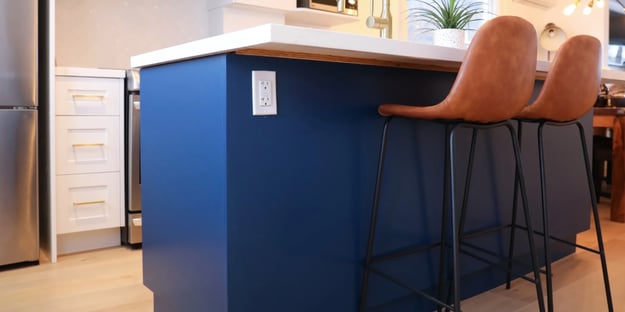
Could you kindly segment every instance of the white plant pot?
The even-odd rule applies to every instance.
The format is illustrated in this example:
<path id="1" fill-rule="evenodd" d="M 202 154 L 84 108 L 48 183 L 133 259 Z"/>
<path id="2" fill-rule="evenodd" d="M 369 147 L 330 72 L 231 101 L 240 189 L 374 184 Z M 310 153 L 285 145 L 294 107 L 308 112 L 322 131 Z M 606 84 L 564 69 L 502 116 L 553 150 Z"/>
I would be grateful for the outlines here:
<path id="1" fill-rule="evenodd" d="M 464 49 L 465 47 L 465 31 L 462 29 L 437 29 L 433 31 L 433 44 L 436 45 Z"/>

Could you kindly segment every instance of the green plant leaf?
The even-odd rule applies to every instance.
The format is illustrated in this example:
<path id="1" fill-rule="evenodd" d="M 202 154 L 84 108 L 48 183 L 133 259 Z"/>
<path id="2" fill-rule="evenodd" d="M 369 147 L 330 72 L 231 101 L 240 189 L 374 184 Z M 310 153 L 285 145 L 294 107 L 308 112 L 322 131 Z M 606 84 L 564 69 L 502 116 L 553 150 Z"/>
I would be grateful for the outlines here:
<path id="1" fill-rule="evenodd" d="M 409 0 L 418 4 L 418 7 L 414 8 L 408 10 L 408 19 L 412 21 L 421 22 L 428 25 L 427 30 L 450 28 L 459 29 L 466 29 L 469 23 L 482 20 L 481 14 L 486 12 L 482 8 L 483 2 L 468 2 L 465 0 Z"/>

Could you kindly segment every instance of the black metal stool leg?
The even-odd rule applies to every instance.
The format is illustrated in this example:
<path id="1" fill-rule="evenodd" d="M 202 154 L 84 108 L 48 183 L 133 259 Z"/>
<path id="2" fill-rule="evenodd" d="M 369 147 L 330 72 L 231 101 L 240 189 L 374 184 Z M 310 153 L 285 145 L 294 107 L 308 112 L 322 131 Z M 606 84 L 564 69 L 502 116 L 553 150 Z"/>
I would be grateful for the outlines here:
<path id="1" fill-rule="evenodd" d="M 445 143 L 444 179 L 443 188 L 442 218 L 441 221 L 441 241 L 439 253 L 439 265 L 438 288 L 438 297 L 445 302 L 448 303 L 449 297 L 442 299 L 445 288 L 445 284 L 447 277 L 445 273 L 446 262 L 447 236 L 447 230 L 448 216 L 447 212 L 449 208 L 449 198 L 445 194 L 449 188 L 449 145 Z M 447 123 L 445 133 L 445 141 L 447 142 L 452 125 Z M 440 312 L 443 310 L 441 306 L 436 309 Z"/>
<path id="2" fill-rule="evenodd" d="M 534 242 L 534 232 L 528 206 L 527 194 L 523 172 L 519 144 L 512 125 L 509 122 L 507 125 L 513 144 L 516 166 L 516 170 L 519 174 L 519 184 L 523 206 L 523 210 L 526 224 L 531 259 L 534 276 L 534 282 L 536 286 L 537 299 L 539 307 L 539 311 L 543 312 L 545 310 L 544 303 L 544 299 L 542 295 L 542 291 L 540 275 L 540 271 L 538 266 L 535 243 Z"/>
<path id="3" fill-rule="evenodd" d="M 477 143 L 477 137 L 478 129 L 472 129 L 472 135 L 467 170 L 465 184 L 461 209 L 460 218 L 459 228 L 460 242 L 462 242 L 462 233 L 464 233 L 464 228 L 466 216 L 466 210 L 469 197 L 469 194 L 472 176 L 475 152 L 475 147 Z"/>
<path id="4" fill-rule="evenodd" d="M 508 263 L 507 271 L 506 276 L 506 289 L 510 289 L 511 285 L 512 272 L 512 261 L 514 254 L 515 235 L 516 229 L 516 223 L 518 207 L 519 179 L 520 179 L 518 170 L 515 169 L 515 185 L 513 195 L 513 201 L 511 221 L 510 238 L 509 244 Z M 522 150 L 522 131 L 523 125 L 521 121 L 517 121 L 517 137 L 519 141 L 519 150 Z"/>
<path id="5" fill-rule="evenodd" d="M 468 204 L 470 188 L 472 176 L 475 152 L 475 147 L 477 143 L 477 137 L 478 129 L 474 128 L 472 130 L 472 135 L 468 161 L 467 168 L 464 191 L 460 213 L 459 224 L 458 228 L 459 244 L 460 246 L 462 243 L 462 235 L 464 232 L 464 228 L 466 217 L 467 204 Z M 448 290 L 448 295 L 452 290 L 451 284 Z"/>
<path id="6" fill-rule="evenodd" d="M 459 264 L 460 246 L 463 236 L 470 192 L 478 130 L 484 128 L 491 128 L 504 125 L 508 128 L 512 141 L 516 166 L 515 185 L 520 191 L 525 219 L 534 275 L 534 279 L 523 277 L 535 283 L 540 311 L 544 311 L 544 299 L 542 295 L 540 272 L 536 259 L 536 248 L 534 242 L 534 233 L 528 207 L 527 196 L 522 169 L 519 144 L 513 127 L 508 121 L 496 124 L 475 124 L 453 123 L 447 126 L 445 136 L 445 171 L 439 266 L 439 287 L 438 292 L 439 298 L 435 298 L 396 279 L 375 269 L 372 265 L 374 244 L 385 158 L 387 139 L 387 133 L 391 118 L 388 118 L 384 126 L 380 150 L 373 207 L 371 214 L 367 251 L 363 273 L 363 282 L 361 292 L 360 311 L 364 311 L 367 303 L 368 281 L 370 273 L 374 272 L 411 291 L 423 296 L 439 305 L 439 312 L 443 306 L 448 310 L 461 311 L 461 273 Z M 473 128 L 469 159 L 463 196 L 460 211 L 456 209 L 456 197 L 455 142 L 456 130 L 459 126 Z M 446 254 L 447 247 L 451 247 L 450 272 L 451 276 L 450 288 L 447 298 L 443 300 L 439 300 L 443 295 L 447 280 L 446 268 L 449 260 Z M 447 222 L 451 224 L 451 230 L 447 229 Z M 451 246 L 448 241 L 451 234 Z M 450 293 L 453 298 L 448 298 Z"/>
<path id="7" fill-rule="evenodd" d="M 376 182 L 374 194 L 373 206 L 371 214 L 367 251 L 364 264 L 363 277 L 359 310 L 362 312 L 366 310 L 366 299 L 368 287 L 368 281 L 375 238 L 375 232 L 377 220 L 381 187 L 383 175 L 384 164 L 388 127 L 393 117 L 388 117 L 384 124 L 380 147 L 378 164 Z"/>
<path id="8" fill-rule="evenodd" d="M 469 161 L 467 165 L 467 171 L 464 186 L 464 192 L 462 198 L 462 206 L 460 209 L 460 221 L 458 227 L 458 245 L 462 244 L 462 233 L 464 233 L 464 225 L 466 217 L 467 204 L 469 201 L 469 194 L 471 182 L 471 178 L 473 174 L 473 165 L 475 157 L 475 147 L 477 140 L 477 131 L 479 130 L 474 128 L 471 135 L 471 146 L 469 152 Z M 453 291 L 451 283 L 447 291 L 447 295 L 446 302 L 449 302 L 449 294 Z"/>
<path id="9" fill-rule="evenodd" d="M 578 128 L 583 151 L 584 158 L 587 178 L 591 199 L 593 216 L 598 244 L 603 276 L 605 290 L 608 309 L 610 312 L 614 311 L 608 273 L 607 264 L 600 222 L 595 192 L 587 146 L 584 130 L 582 124 L 578 121 L 576 124 Z"/>
<path id="10" fill-rule="evenodd" d="M 546 206 L 547 202 L 545 166 L 544 153 L 544 137 L 543 132 L 544 126 L 544 122 L 541 122 L 538 127 L 538 147 L 539 159 L 540 179 L 541 201 L 541 207 L 543 216 L 542 220 L 543 228 L 544 257 L 546 276 L 547 306 L 548 312 L 553 312 L 554 307 L 553 304 L 553 289 L 552 282 L 551 259 L 551 237 L 549 227 L 549 211 Z"/>
<path id="11" fill-rule="evenodd" d="M 453 287 L 453 303 L 454 311 L 461 311 L 460 302 L 460 276 L 458 256 L 459 256 L 459 239 L 458 224 L 456 215 L 455 198 L 455 175 L 454 152 L 454 136 L 456 127 L 452 125 L 447 142 L 449 146 L 449 165 L 450 171 L 449 195 L 449 208 L 451 217 L 452 235 L 452 261 L 453 281 L 452 279 Z"/>

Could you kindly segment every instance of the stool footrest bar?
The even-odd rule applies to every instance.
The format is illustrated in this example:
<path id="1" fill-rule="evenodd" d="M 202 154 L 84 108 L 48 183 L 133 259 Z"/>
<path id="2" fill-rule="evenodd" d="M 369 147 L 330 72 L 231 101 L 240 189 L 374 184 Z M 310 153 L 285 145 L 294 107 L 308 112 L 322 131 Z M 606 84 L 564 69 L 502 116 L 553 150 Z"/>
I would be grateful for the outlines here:
<path id="1" fill-rule="evenodd" d="M 550 239 L 557 241 L 564 244 L 585 250 L 592 253 L 599 254 L 600 254 L 600 251 L 595 249 L 572 242 L 552 235 L 549 235 Z M 546 235 L 544 233 L 536 230 L 533 230 L 534 234 L 542 236 Z M 527 231 L 527 228 L 523 226 L 517 225 L 517 227 L 526 231 Z"/>
<path id="2" fill-rule="evenodd" d="M 461 252 L 462 252 L 472 257 L 485 263 L 490 264 L 506 272 L 510 271 L 512 274 L 518 277 L 535 284 L 536 283 L 536 279 L 527 277 L 525 274 L 519 273 L 508 269 L 506 264 L 503 264 L 496 262 L 491 261 L 485 258 L 466 250 L 461 248 Z M 531 266 L 527 266 L 530 267 L 531 269 Z"/>
<path id="3" fill-rule="evenodd" d="M 508 225 L 503 225 L 491 228 L 484 230 L 474 231 L 476 232 L 470 232 L 462 235 L 462 239 L 470 239 L 494 233 L 494 232 L 498 232 L 505 229 L 510 228 L 511 228 L 512 224 L 506 224 Z"/>
<path id="4" fill-rule="evenodd" d="M 427 299 L 437 304 L 442 307 L 455 311 L 454 307 L 423 291 L 410 286 L 406 284 L 398 279 L 391 276 L 381 271 L 374 268 L 370 268 L 370 271 L 377 274 L 382 277 L 396 284 L 401 287 L 406 289 Z"/>
<path id="5" fill-rule="evenodd" d="M 402 250 L 395 251 L 380 255 L 371 258 L 371 263 L 378 263 L 383 261 L 395 259 L 400 257 L 417 253 L 437 247 L 441 245 L 439 242 L 428 245 L 424 245 L 411 248 Z"/>

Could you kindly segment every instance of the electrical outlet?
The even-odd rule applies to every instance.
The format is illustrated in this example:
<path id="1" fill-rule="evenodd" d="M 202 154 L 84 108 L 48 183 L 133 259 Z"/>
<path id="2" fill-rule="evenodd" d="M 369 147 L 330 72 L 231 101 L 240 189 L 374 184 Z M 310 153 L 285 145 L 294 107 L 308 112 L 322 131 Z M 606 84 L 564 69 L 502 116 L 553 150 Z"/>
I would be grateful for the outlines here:
<path id="1" fill-rule="evenodd" d="M 258 81 L 259 85 L 259 97 L 260 103 L 258 104 L 262 107 L 266 107 L 271 106 L 271 92 L 272 84 L 270 80 L 260 80 Z"/>
<path id="2" fill-rule="evenodd" d="M 252 71 L 252 110 L 253 116 L 258 116 L 277 115 L 276 85 L 276 75 L 275 71 Z"/>

